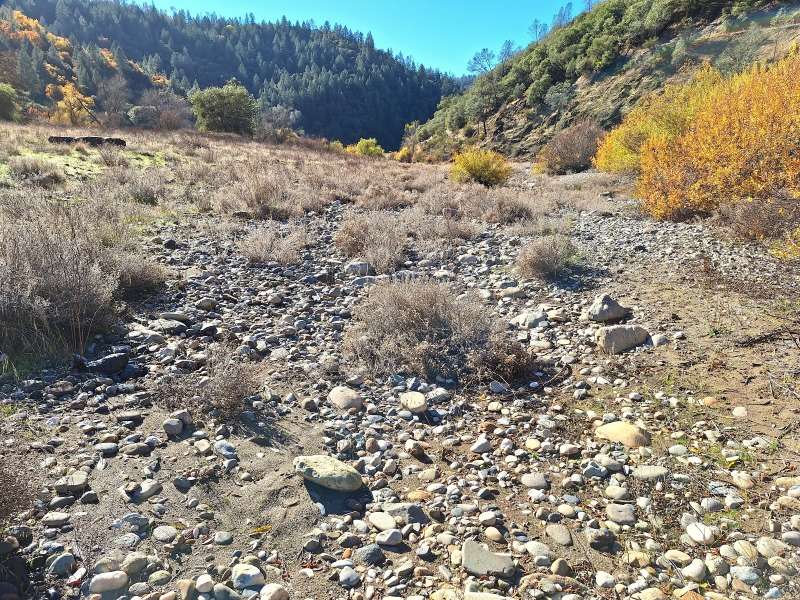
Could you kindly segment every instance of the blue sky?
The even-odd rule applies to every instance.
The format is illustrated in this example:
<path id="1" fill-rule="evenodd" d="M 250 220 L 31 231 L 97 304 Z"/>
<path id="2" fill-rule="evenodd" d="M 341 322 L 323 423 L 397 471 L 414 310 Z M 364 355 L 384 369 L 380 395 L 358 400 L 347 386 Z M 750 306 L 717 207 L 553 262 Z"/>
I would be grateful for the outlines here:
<path id="1" fill-rule="evenodd" d="M 377 47 L 392 50 L 414 58 L 417 62 L 459 75 L 465 74 L 467 61 L 477 50 L 486 47 L 496 50 L 509 38 L 521 46 L 529 44 L 528 27 L 535 18 L 550 22 L 553 15 L 567 0 L 505 0 L 493 2 L 470 0 L 270 0 L 259 2 L 235 0 L 154 0 L 154 5 L 167 10 L 173 8 L 187 10 L 194 14 L 213 12 L 219 15 L 235 17 L 251 12 L 260 20 L 275 20 L 285 15 L 290 20 L 339 23 L 353 30 L 364 32 L 371 31 Z"/>

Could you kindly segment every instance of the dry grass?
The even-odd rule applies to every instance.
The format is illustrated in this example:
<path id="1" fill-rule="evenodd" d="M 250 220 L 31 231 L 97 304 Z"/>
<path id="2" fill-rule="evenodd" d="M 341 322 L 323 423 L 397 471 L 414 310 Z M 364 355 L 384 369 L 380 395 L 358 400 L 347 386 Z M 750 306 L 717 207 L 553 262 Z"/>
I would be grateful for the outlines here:
<path id="1" fill-rule="evenodd" d="M 0 346 L 10 351 L 57 345 L 79 350 L 91 331 L 108 323 L 113 313 L 113 296 L 117 286 L 117 274 L 97 231 L 96 223 L 106 221 L 108 216 L 97 206 L 72 206 L 41 195 L 7 193 L 0 208 L 0 288 L 4 292 L 0 298 Z"/>
<path id="2" fill-rule="evenodd" d="M 407 231 L 401 216 L 382 211 L 370 211 L 360 212 L 352 210 L 345 213 L 334 239 L 337 247 L 348 256 L 365 260 L 379 273 L 391 272 L 402 264 L 406 257 L 407 241 Z"/>
<path id="3" fill-rule="evenodd" d="M 502 328 L 492 316 L 488 309 L 476 300 L 457 297 L 447 286 L 427 281 L 383 283 L 375 286 L 354 311 L 355 323 L 346 333 L 344 341 L 344 354 L 355 360 L 373 374 L 413 373 L 433 380 L 437 377 L 454 378 L 467 374 L 471 368 L 480 368 L 491 372 L 496 364 L 485 363 L 482 359 L 489 358 L 488 348 L 497 350 Z"/>
<path id="4" fill-rule="evenodd" d="M 308 233 L 306 227 L 300 224 L 290 224 L 284 227 L 274 223 L 269 223 L 260 226 L 250 232 L 239 243 L 240 252 L 249 259 L 251 263 L 258 264 L 273 262 L 285 265 L 295 264 L 300 261 L 302 252 L 308 245 Z"/>
<path id="5" fill-rule="evenodd" d="M 111 146 L 103 145 L 98 148 L 98 162 L 103 165 L 110 167 L 125 167 L 129 166 L 129 161 L 124 152 L 118 148 Z"/>
<path id="6" fill-rule="evenodd" d="M 416 207 L 401 213 L 404 226 L 408 236 L 416 241 L 417 248 L 422 252 L 445 252 L 449 254 L 466 241 L 472 239 L 480 233 L 481 228 L 474 222 L 464 219 L 459 219 L 447 216 L 440 216 L 430 215 Z"/>
<path id="7" fill-rule="evenodd" d="M 380 184 L 370 184 L 358 198 L 357 204 L 362 207 L 371 210 L 393 210 L 407 207 L 412 205 L 414 201 L 413 194 L 386 183 Z"/>
<path id="8" fill-rule="evenodd" d="M 48 188 L 64 182 L 65 178 L 64 173 L 58 165 L 51 161 L 39 157 L 31 156 L 14 156 L 9 159 L 9 174 L 16 180 L 38 186 Z"/>
<path id="9" fill-rule="evenodd" d="M 134 299 L 151 294 L 162 288 L 169 277 L 170 271 L 163 266 L 138 253 L 120 250 L 114 254 L 116 269 L 118 273 L 118 291 L 123 299 Z"/>
<path id="10" fill-rule="evenodd" d="M 506 232 L 510 235 L 525 237 L 535 237 L 558 234 L 567 234 L 572 226 L 571 220 L 566 217 L 548 217 L 539 215 L 533 218 L 519 221 L 507 227 Z"/>
<path id="11" fill-rule="evenodd" d="M 564 274 L 564 272 L 574 265 L 577 258 L 577 250 L 567 236 L 557 234 L 544 236 L 525 245 L 521 250 L 517 259 L 517 267 L 520 273 L 526 277 L 547 280 L 555 279 Z"/>
<path id="12" fill-rule="evenodd" d="M 216 190 L 211 202 L 216 209 L 224 213 L 242 213 L 255 218 L 282 220 L 300 217 L 308 212 L 322 210 L 331 200 L 326 196 L 325 190 L 308 179 L 297 181 L 292 172 L 282 165 L 275 164 L 271 165 L 248 161 L 235 166 L 230 176 L 232 183 Z"/>

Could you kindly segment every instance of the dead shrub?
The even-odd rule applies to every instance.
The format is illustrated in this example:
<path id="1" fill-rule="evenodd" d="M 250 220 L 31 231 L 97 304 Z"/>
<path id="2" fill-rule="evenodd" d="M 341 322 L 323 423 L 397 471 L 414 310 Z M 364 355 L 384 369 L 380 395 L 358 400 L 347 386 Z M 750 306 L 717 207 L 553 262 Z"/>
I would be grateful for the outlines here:
<path id="1" fill-rule="evenodd" d="M 484 347 L 470 354 L 469 359 L 469 368 L 479 380 L 494 379 L 509 383 L 527 377 L 537 367 L 534 355 L 531 351 L 515 340 L 500 338 L 499 333 Z"/>
<path id="2" fill-rule="evenodd" d="M 117 148 L 112 146 L 103 145 L 98 148 L 98 162 L 103 165 L 110 167 L 125 167 L 129 166 L 129 161 L 124 152 Z"/>
<path id="3" fill-rule="evenodd" d="M 488 189 L 482 196 L 473 197 L 473 203 L 466 208 L 473 216 L 489 223 L 500 224 L 509 224 L 528 219 L 534 216 L 531 200 L 518 191 L 503 189 Z"/>
<path id="4" fill-rule="evenodd" d="M 728 225 L 735 234 L 740 238 L 753 241 L 782 239 L 800 225 L 800 201 L 786 194 L 776 194 L 768 200 L 742 200 L 735 202 L 721 204 L 719 210 L 719 220 Z"/>
<path id="5" fill-rule="evenodd" d="M 415 281 L 382 283 L 373 287 L 366 298 L 357 305 L 354 311 L 354 325 L 345 333 L 344 352 L 374 374 L 414 373 L 432 380 L 436 377 L 455 378 L 466 372 L 470 357 L 481 351 L 496 339 L 499 326 L 487 308 L 476 300 L 458 297 L 446 286 L 428 281 Z"/>
<path id="6" fill-rule="evenodd" d="M 421 194 L 438 185 L 445 181 L 445 176 L 436 170 L 432 169 L 427 169 L 422 172 L 414 175 L 408 175 L 404 176 L 402 186 L 405 191 Z"/>
<path id="7" fill-rule="evenodd" d="M 117 284 L 118 276 L 107 256 L 107 250 L 98 234 L 97 223 L 109 223 L 107 213 L 101 216 L 90 207 L 70 205 L 42 196 L 21 195 L 13 196 L 9 194 L 0 208 L 0 293 L 0 347 L 10 352 L 59 347 L 65 349 L 79 350 L 92 331 L 105 326 L 113 316 L 113 295 Z"/>
<path id="8" fill-rule="evenodd" d="M 402 264 L 406 257 L 407 234 L 402 218 L 397 215 L 381 211 L 367 211 L 363 212 L 349 211 L 344 214 L 334 240 L 338 248 L 348 256 L 365 260 L 379 273 L 391 272 Z"/>
<path id="9" fill-rule="evenodd" d="M 65 175 L 59 166 L 55 162 L 34 156 L 16 156 L 9 159 L 9 172 L 11 176 L 19 181 L 28 183 L 46 188 L 65 182 Z"/>
<path id="10" fill-rule="evenodd" d="M 577 250 L 568 237 L 556 234 L 543 237 L 526 244 L 520 251 L 517 261 L 517 267 L 521 274 L 526 277 L 547 280 L 556 279 L 576 263 L 577 255 Z"/>
<path id="11" fill-rule="evenodd" d="M 398 189 L 392 185 L 388 184 L 372 184 L 367 187 L 357 200 L 357 204 L 362 207 L 371 210 L 390 210 L 408 207 L 413 203 L 413 198 L 408 192 Z"/>
<path id="12" fill-rule="evenodd" d="M 462 244 L 467 240 L 474 238 L 480 231 L 479 227 L 471 221 L 452 217 L 429 215 L 416 207 L 405 211 L 402 215 L 404 226 L 409 236 L 417 241 L 418 246 L 424 251 L 435 251 L 450 250 Z"/>
<path id="13" fill-rule="evenodd" d="M 163 287 L 169 276 L 169 271 L 163 266 L 137 253 L 120 251 L 114 255 L 114 263 L 119 274 L 118 291 L 123 299 L 132 299 L 153 293 Z"/>
<path id="14" fill-rule="evenodd" d="M 209 414 L 225 422 L 236 423 L 247 406 L 247 400 L 257 394 L 260 386 L 256 374 L 255 366 L 241 361 L 232 347 L 218 345 L 210 351 L 205 368 L 205 374 L 200 378 L 196 376 L 174 377 L 163 382 L 156 393 L 168 410 L 188 409 Z"/>
<path id="15" fill-rule="evenodd" d="M 285 265 L 295 264 L 300 261 L 301 253 L 308 245 L 308 233 L 306 228 L 299 224 L 290 224 L 285 227 L 270 223 L 262 225 L 251 231 L 239 243 L 240 252 L 254 264 L 276 262 Z"/>
<path id="16" fill-rule="evenodd" d="M 232 185 L 216 190 L 211 203 L 223 212 L 233 213 L 242 212 L 259 219 L 286 220 L 299 217 L 308 212 L 321 210 L 330 200 L 319 186 L 314 185 L 306 172 L 298 173 L 278 165 L 265 165 L 253 162 L 248 162 L 237 166 L 233 175 L 234 181 Z"/>
<path id="17" fill-rule="evenodd" d="M 594 123 L 587 121 L 582 121 L 557 133 L 541 150 L 534 166 L 536 170 L 553 175 L 558 175 L 583 171 L 591 167 L 593 158 L 597 151 L 599 141 L 604 134 L 603 130 Z"/>
<path id="18" fill-rule="evenodd" d="M 151 206 L 155 206 L 159 204 L 164 192 L 164 187 L 158 175 L 152 172 L 145 171 L 136 174 L 125 186 L 124 192 L 128 199 L 136 203 Z"/>

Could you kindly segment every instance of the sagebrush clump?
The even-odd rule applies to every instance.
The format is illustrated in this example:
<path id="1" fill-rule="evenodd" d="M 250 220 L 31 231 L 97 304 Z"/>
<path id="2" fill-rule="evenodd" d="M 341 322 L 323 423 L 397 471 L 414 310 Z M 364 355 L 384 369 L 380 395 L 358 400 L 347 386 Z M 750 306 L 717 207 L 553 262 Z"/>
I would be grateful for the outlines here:
<path id="1" fill-rule="evenodd" d="M 347 211 L 335 236 L 336 246 L 349 257 L 363 259 L 380 274 L 393 271 L 405 261 L 407 241 L 407 230 L 402 218 L 385 211 Z"/>
<path id="2" fill-rule="evenodd" d="M 453 160 L 450 175 L 453 180 L 460 183 L 475 182 L 488 187 L 501 185 L 508 181 L 512 173 L 512 166 L 503 156 L 491 150 L 475 149 L 470 149 L 456 155 Z"/>
<path id="3" fill-rule="evenodd" d="M 577 250 L 568 237 L 558 234 L 544 236 L 523 246 L 518 256 L 517 267 L 522 276 L 544 280 L 552 280 L 561 276 L 574 265 L 577 259 Z"/>
<path id="4" fill-rule="evenodd" d="M 308 244 L 308 233 L 305 226 L 296 224 L 290 224 L 285 227 L 281 227 L 273 222 L 253 229 L 239 244 L 239 248 L 243 255 L 247 257 L 251 263 L 257 264 L 273 262 L 286 265 L 295 264 L 300 260 L 302 251 Z"/>
<path id="5" fill-rule="evenodd" d="M 384 282 L 373 287 L 366 298 L 357 305 L 354 314 L 354 325 L 345 333 L 344 354 L 354 359 L 370 373 L 383 376 L 398 373 L 415 374 L 432 380 L 437 377 L 452 378 L 498 378 L 508 381 L 529 373 L 534 364 L 532 355 L 517 342 L 506 337 L 504 324 L 493 317 L 491 311 L 475 297 L 457 295 L 445 285 L 426 280 Z"/>
<path id="6" fill-rule="evenodd" d="M 72 206 L 41 195 L 20 194 L 13 196 L 9 194 L 0 211 L 0 303 L 0 348 L 11 353 L 33 350 L 80 350 L 92 331 L 106 325 L 113 315 L 113 297 L 118 284 L 118 273 L 94 222 L 108 219 L 89 206 Z"/>

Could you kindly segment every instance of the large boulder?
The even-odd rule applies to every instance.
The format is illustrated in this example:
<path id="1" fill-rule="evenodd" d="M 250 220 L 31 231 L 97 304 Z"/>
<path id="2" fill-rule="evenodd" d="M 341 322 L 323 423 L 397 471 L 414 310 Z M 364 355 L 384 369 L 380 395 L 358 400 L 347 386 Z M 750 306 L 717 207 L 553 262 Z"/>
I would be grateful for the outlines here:
<path id="1" fill-rule="evenodd" d="M 600 294 L 594 300 L 586 312 L 586 315 L 589 320 L 597 322 L 610 322 L 619 321 L 630 316 L 632 310 L 621 305 L 608 294 Z"/>
<path id="2" fill-rule="evenodd" d="M 324 455 L 312 455 L 310 456 L 300 456 L 294 459 L 294 470 L 305 479 L 322 487 L 336 491 L 351 492 L 359 490 L 364 485 L 359 472 L 354 468 L 332 457 Z"/>
<path id="3" fill-rule="evenodd" d="M 596 334 L 596 341 L 599 347 L 609 354 L 618 354 L 639 346 L 647 342 L 649 338 L 649 333 L 645 328 L 638 325 L 614 325 L 600 328 Z"/>

